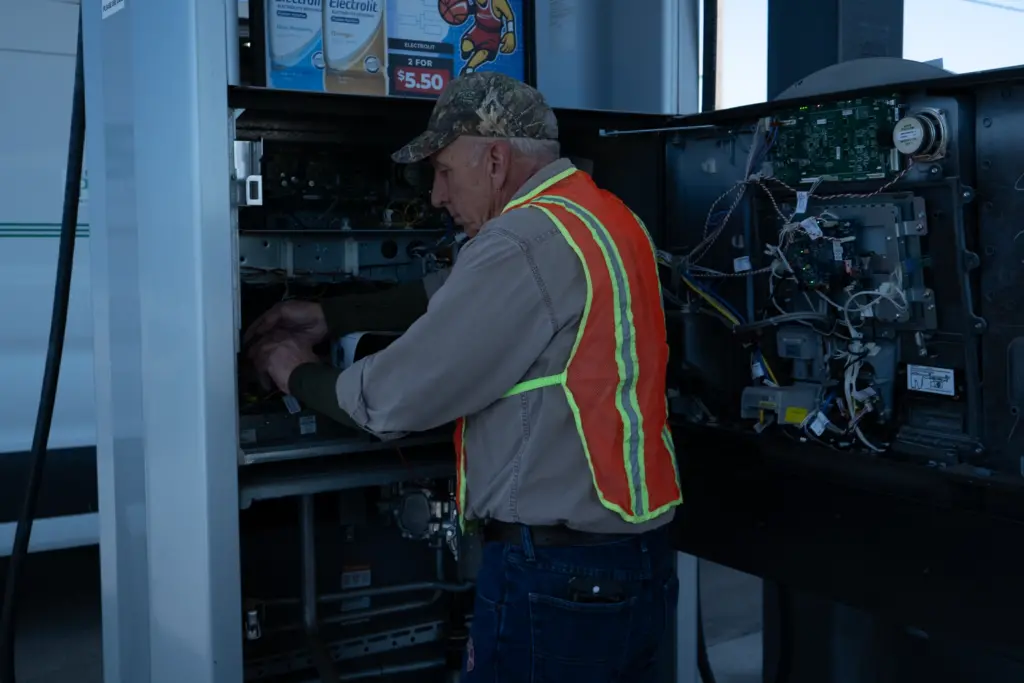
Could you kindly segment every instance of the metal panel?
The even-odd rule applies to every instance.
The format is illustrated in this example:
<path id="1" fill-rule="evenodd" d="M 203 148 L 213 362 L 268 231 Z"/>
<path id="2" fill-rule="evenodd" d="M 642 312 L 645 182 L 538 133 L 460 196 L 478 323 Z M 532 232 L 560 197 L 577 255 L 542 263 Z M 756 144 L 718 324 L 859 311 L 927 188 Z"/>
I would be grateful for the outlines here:
<path id="1" fill-rule="evenodd" d="M 1024 143 L 1021 126 L 1024 121 L 1024 84 L 1017 82 L 998 87 L 980 89 L 977 93 L 977 122 L 976 127 L 978 219 L 979 283 L 981 290 L 980 313 L 988 323 L 988 329 L 982 340 L 982 375 L 985 379 L 983 415 L 985 434 L 994 445 L 987 464 L 1000 471 L 1024 473 L 1024 430 L 1019 416 L 1024 408 L 1024 339 L 1021 332 L 1024 321 L 1020 294 L 1024 279 L 1024 242 L 1020 218 L 1024 205 L 1024 166 L 1020 161 Z"/>
<path id="2" fill-rule="evenodd" d="M 536 0 L 536 46 L 538 87 L 555 107 L 667 114 L 693 113 L 698 110 L 698 64 L 699 0 L 657 0 L 646 2 L 643 8 L 618 0 Z"/>
<path id="3" fill-rule="evenodd" d="M 92 178 L 93 260 L 105 676 L 107 681 L 223 683 L 242 681 L 236 465 L 235 330 L 223 323 L 233 315 L 229 180 L 230 147 L 224 5 L 197 0 L 168 3 L 126 3 L 103 19 L 100 2 L 84 6 L 89 159 Z"/>

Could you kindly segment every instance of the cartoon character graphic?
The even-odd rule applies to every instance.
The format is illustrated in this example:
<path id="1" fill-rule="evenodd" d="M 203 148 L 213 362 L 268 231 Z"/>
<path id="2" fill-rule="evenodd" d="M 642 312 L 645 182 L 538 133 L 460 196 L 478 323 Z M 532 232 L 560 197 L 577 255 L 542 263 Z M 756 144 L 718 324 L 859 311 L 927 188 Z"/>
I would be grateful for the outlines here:
<path id="1" fill-rule="evenodd" d="M 472 22 L 460 40 L 461 54 L 465 64 L 459 75 L 471 73 L 483 65 L 496 60 L 499 54 L 511 54 L 516 51 L 517 39 L 515 28 L 515 16 L 508 0 L 438 0 L 439 14 L 445 22 L 452 26 L 461 26 L 472 18 Z"/>

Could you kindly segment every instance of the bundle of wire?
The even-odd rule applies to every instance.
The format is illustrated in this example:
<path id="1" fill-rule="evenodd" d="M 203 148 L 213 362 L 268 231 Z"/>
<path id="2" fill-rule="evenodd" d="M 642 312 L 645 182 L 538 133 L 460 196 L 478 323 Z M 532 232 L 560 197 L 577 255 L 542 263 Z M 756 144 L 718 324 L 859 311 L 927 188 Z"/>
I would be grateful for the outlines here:
<path id="1" fill-rule="evenodd" d="M 714 313 L 722 322 L 735 331 L 743 329 L 747 324 L 742 314 L 738 311 L 726 300 L 707 288 L 699 284 L 684 273 L 678 271 L 678 267 L 670 255 L 664 252 L 658 252 L 657 257 L 659 264 L 672 269 L 681 282 L 688 288 L 690 292 L 711 308 Z M 752 355 L 752 367 L 762 367 L 768 384 L 778 385 L 777 377 L 759 349 L 755 349 Z M 674 302 L 678 305 L 684 305 L 682 300 Z M 675 296 L 666 293 L 670 299 Z"/>

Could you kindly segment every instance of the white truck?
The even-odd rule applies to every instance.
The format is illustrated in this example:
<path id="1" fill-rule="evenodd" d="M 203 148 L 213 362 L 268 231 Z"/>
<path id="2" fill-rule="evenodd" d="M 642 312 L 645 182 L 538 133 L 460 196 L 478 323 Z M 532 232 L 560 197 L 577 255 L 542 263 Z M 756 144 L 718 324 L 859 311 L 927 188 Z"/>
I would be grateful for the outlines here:
<path id="1" fill-rule="evenodd" d="M 0 299 L 0 470 L 0 557 L 10 553 L 16 517 L 24 492 L 27 467 L 46 354 L 53 293 L 69 131 L 75 60 L 78 2 L 58 0 L 39 0 L 27 3 L 0 2 L 0 285 L 5 293 Z M 94 460 L 95 429 L 89 240 L 88 175 L 84 172 L 66 341 L 50 440 L 51 464 L 48 472 L 64 470 L 44 483 L 44 495 L 32 539 L 32 551 L 62 548 L 97 543 L 98 531 L 95 509 Z"/>

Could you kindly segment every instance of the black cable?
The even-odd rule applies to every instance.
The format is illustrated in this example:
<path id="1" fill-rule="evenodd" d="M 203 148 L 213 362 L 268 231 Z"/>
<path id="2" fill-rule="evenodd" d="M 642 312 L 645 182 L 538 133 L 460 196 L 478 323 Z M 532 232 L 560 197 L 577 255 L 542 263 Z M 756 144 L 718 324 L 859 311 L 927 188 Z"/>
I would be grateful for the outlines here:
<path id="1" fill-rule="evenodd" d="M 778 651 L 771 683 L 787 683 L 791 677 L 792 673 L 794 642 L 792 617 L 791 613 L 792 607 L 792 597 L 788 589 L 780 584 L 776 584 L 777 598 L 779 640 L 778 645 Z"/>
<path id="2" fill-rule="evenodd" d="M 64 200 L 50 331 L 40 400 L 32 443 L 30 471 L 5 580 L 0 626 L 0 683 L 15 683 L 15 634 L 17 602 L 42 480 L 55 401 L 65 336 L 77 225 L 85 139 L 85 115 L 81 15 L 80 10 L 71 123 L 64 193 Z"/>

